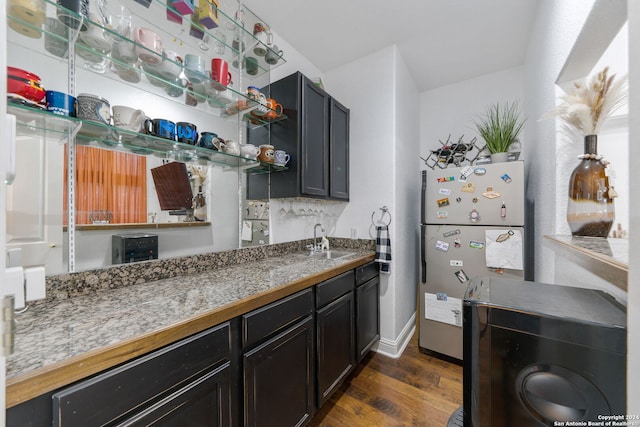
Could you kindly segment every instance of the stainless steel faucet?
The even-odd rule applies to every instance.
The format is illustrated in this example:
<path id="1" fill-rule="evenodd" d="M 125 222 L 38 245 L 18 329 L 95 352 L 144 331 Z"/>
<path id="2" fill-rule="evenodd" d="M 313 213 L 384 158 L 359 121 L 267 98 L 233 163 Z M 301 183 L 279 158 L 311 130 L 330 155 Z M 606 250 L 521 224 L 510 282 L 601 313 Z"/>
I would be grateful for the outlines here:
<path id="1" fill-rule="evenodd" d="M 324 232 L 325 231 L 320 223 L 316 223 L 314 227 L 314 234 L 313 251 L 316 252 L 320 251 L 320 246 L 317 242 L 317 228 L 320 227 L 321 232 Z"/>

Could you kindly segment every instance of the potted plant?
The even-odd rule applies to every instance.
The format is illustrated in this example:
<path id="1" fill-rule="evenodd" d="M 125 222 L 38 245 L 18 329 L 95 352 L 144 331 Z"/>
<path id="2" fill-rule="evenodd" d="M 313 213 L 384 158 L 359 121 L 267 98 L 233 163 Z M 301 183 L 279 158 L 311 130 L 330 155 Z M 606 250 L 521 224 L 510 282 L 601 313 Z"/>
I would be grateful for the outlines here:
<path id="1" fill-rule="evenodd" d="M 507 153 L 512 143 L 517 139 L 523 128 L 525 120 L 520 118 L 520 113 L 517 101 L 511 104 L 507 102 L 503 106 L 499 103 L 491 105 L 483 116 L 474 121 L 477 130 L 486 143 L 486 147 L 491 154 L 492 162 L 503 162 L 507 160 Z"/>

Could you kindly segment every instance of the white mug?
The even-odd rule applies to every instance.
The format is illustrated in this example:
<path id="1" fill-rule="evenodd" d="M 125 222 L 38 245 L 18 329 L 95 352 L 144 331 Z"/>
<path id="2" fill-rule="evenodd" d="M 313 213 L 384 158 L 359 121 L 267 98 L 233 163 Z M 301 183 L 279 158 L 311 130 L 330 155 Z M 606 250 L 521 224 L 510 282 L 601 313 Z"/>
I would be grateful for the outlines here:
<path id="1" fill-rule="evenodd" d="M 157 66 L 157 74 L 161 77 L 169 81 L 176 79 L 180 74 L 182 70 L 182 59 L 177 52 L 170 50 L 163 50 L 162 62 Z"/>
<path id="2" fill-rule="evenodd" d="M 126 106 L 117 105 L 112 107 L 114 124 L 116 127 L 137 132 L 143 129 L 144 122 L 146 117 L 144 112 L 142 110 L 136 109 Z"/>
<path id="3" fill-rule="evenodd" d="M 218 150 L 223 152 L 229 154 L 237 156 L 240 155 L 240 146 L 238 142 L 233 140 L 227 140 L 223 142 L 218 140 L 214 142 L 214 144 Z"/>
<path id="4" fill-rule="evenodd" d="M 250 159 L 256 159 L 260 151 L 259 148 L 252 144 L 243 144 L 240 148 L 240 150 L 241 156 Z"/>

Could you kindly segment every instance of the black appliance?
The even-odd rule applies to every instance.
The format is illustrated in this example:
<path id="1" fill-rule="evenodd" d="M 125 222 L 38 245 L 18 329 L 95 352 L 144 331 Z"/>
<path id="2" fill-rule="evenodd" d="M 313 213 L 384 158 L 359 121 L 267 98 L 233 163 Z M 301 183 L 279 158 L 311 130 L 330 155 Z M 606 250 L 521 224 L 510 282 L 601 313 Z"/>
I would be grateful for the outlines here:
<path id="1" fill-rule="evenodd" d="M 573 421 L 572 425 L 587 425 L 589 421 L 603 421 L 599 416 L 626 414 L 626 309 L 606 293 L 596 290 L 515 280 L 483 277 L 473 280 L 467 288 L 463 305 L 463 353 L 464 427 L 515 426 L 521 427 L 568 425 L 567 421 Z"/>
<path id="2" fill-rule="evenodd" d="M 128 263 L 147 260 L 158 259 L 158 236 L 147 234 L 121 234 L 119 235 L 112 235 L 112 264 L 117 264 Z"/>

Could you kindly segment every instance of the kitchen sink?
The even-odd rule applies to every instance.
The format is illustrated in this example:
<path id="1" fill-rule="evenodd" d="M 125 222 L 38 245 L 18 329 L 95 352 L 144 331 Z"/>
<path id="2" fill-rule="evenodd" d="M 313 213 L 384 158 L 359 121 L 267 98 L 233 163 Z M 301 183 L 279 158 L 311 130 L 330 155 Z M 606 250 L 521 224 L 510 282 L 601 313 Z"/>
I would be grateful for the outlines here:
<path id="1" fill-rule="evenodd" d="M 328 250 L 330 251 L 317 252 L 311 253 L 310 256 L 314 257 L 332 259 L 340 259 L 354 254 L 355 252 L 344 251 L 338 250 Z"/>

